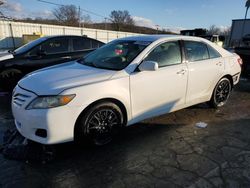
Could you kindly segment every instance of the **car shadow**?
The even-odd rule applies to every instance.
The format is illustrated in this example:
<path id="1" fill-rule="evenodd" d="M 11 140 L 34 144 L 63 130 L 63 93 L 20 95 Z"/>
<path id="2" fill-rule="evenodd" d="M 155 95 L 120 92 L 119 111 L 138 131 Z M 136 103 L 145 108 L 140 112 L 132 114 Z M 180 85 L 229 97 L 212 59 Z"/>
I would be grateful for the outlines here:
<path id="1" fill-rule="evenodd" d="M 102 146 L 95 146 L 83 145 L 75 144 L 74 142 L 56 145 L 54 145 L 57 155 L 58 158 L 65 159 L 65 157 L 74 157 L 78 155 L 78 154 L 83 156 L 79 156 L 81 157 L 85 156 L 89 151 L 95 152 L 98 156 L 99 152 L 103 153 L 109 153 L 113 151 L 121 150 L 127 147 L 131 147 L 131 145 L 139 145 L 148 142 L 153 142 L 161 135 L 165 132 L 173 131 L 181 126 L 185 126 L 182 124 L 161 124 L 147 123 L 141 122 L 143 123 L 138 123 L 125 128 L 117 135 L 115 136 L 114 140 L 110 143 L 106 145 Z M 72 153 L 71 152 L 76 152 L 77 155 L 72 155 Z M 64 151 L 68 149 L 72 151 L 70 152 Z"/>
<path id="2" fill-rule="evenodd" d="M 18 133 L 15 135 L 12 133 L 15 137 L 3 152 L 4 156 L 9 159 L 11 159 L 28 162 L 32 164 L 51 163 L 55 163 L 65 162 L 70 160 L 77 161 L 88 161 L 93 158 L 97 158 L 101 155 L 103 160 L 104 158 L 108 158 L 114 155 L 115 157 L 117 153 L 129 152 L 126 150 L 133 150 L 130 152 L 136 151 L 137 146 L 142 146 L 148 143 L 156 142 L 155 144 L 159 143 L 165 133 L 170 135 L 173 131 L 181 126 L 184 126 L 184 124 L 159 124 L 142 122 L 125 128 L 117 135 L 115 137 L 112 142 L 106 145 L 102 146 L 96 146 L 88 145 L 84 143 L 80 144 L 73 142 L 66 143 L 53 145 L 46 145 L 35 143 L 29 140 L 28 145 L 23 137 Z M 171 139 L 171 136 L 170 136 L 165 138 L 167 139 Z"/>

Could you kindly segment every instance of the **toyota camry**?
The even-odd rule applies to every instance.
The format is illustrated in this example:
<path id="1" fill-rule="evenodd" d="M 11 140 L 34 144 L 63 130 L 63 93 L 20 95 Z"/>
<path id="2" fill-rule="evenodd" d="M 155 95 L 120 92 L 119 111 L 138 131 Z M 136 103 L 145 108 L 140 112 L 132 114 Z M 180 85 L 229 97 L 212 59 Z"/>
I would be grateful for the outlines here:
<path id="1" fill-rule="evenodd" d="M 92 52 L 82 59 L 51 67 L 42 69 L 29 74 L 20 81 L 13 91 L 12 104 L 12 109 L 18 131 L 26 138 L 44 144 L 52 144 L 73 141 L 87 141 L 97 145 L 102 145 L 111 141 L 114 135 L 120 128 L 134 124 L 148 118 L 168 113 L 200 103 L 207 102 L 212 107 L 218 108 L 226 104 L 233 87 L 239 82 L 242 61 L 238 55 L 229 52 L 205 39 L 200 38 L 174 35 L 145 35 L 143 36 L 129 37 L 115 40 Z"/>

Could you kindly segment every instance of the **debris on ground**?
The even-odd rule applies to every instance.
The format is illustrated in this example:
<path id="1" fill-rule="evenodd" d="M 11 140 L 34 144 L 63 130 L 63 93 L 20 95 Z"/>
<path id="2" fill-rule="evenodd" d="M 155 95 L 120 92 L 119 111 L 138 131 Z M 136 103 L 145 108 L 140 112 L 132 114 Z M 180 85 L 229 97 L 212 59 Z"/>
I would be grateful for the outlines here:
<path id="1" fill-rule="evenodd" d="M 199 122 L 195 124 L 196 127 L 201 128 L 206 128 L 208 124 L 204 122 Z"/>
<path id="2" fill-rule="evenodd" d="M 48 146 L 36 143 L 28 140 L 21 135 L 20 134 L 17 130 L 7 130 L 4 134 L 3 140 L 3 144 L 0 148 L 0 151 L 2 151 L 3 156 L 8 159 L 19 160 L 29 162 L 36 162 L 45 164 L 46 163 L 52 161 L 55 157 L 55 151 L 53 147 L 54 146 Z"/>

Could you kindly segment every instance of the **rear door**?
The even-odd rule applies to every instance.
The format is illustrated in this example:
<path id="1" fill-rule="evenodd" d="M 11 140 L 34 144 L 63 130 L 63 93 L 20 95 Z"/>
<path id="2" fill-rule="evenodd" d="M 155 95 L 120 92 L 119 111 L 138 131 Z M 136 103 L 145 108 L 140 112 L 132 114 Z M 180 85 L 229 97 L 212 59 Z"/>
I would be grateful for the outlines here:
<path id="1" fill-rule="evenodd" d="M 103 43 L 96 40 L 85 37 L 72 37 L 72 49 L 71 51 L 72 55 L 72 59 L 76 59 L 84 57 L 86 55 L 97 48 L 101 47 L 103 44 Z"/>
<path id="2" fill-rule="evenodd" d="M 192 41 L 184 41 L 185 50 L 186 54 L 186 58 L 188 61 L 188 82 L 187 97 L 186 99 L 188 103 L 192 103 L 192 102 L 196 103 L 196 101 L 200 102 L 208 100 L 216 84 L 219 80 L 223 74 L 224 70 L 224 61 L 220 54 L 216 50 L 210 46 L 202 42 Z"/>

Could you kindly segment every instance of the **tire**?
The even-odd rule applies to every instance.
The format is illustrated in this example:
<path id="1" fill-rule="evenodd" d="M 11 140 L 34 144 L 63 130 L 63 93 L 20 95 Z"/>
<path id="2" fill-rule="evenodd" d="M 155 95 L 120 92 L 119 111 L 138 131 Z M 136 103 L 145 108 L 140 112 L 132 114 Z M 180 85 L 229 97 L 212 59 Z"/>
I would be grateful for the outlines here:
<path id="1" fill-rule="evenodd" d="M 211 98 L 209 102 L 209 105 L 214 108 L 218 108 L 224 106 L 226 103 L 231 93 L 232 87 L 232 85 L 229 79 L 225 77 L 219 81 L 215 87 Z"/>
<path id="2" fill-rule="evenodd" d="M 115 104 L 111 102 L 103 102 L 90 107 L 80 118 L 80 120 L 76 126 L 77 126 L 75 130 L 75 140 L 76 142 L 82 144 L 84 141 L 93 145 L 100 146 L 104 145 L 112 141 L 114 136 L 116 135 L 123 126 L 124 122 L 124 119 L 123 114 L 120 108 Z"/>
<path id="3" fill-rule="evenodd" d="M 0 84 L 1 82 L 0 88 L 5 90 L 6 91 L 12 91 L 16 85 L 19 80 L 23 77 L 23 75 L 21 71 L 17 69 L 7 69 L 3 71 L 0 74 Z"/>

